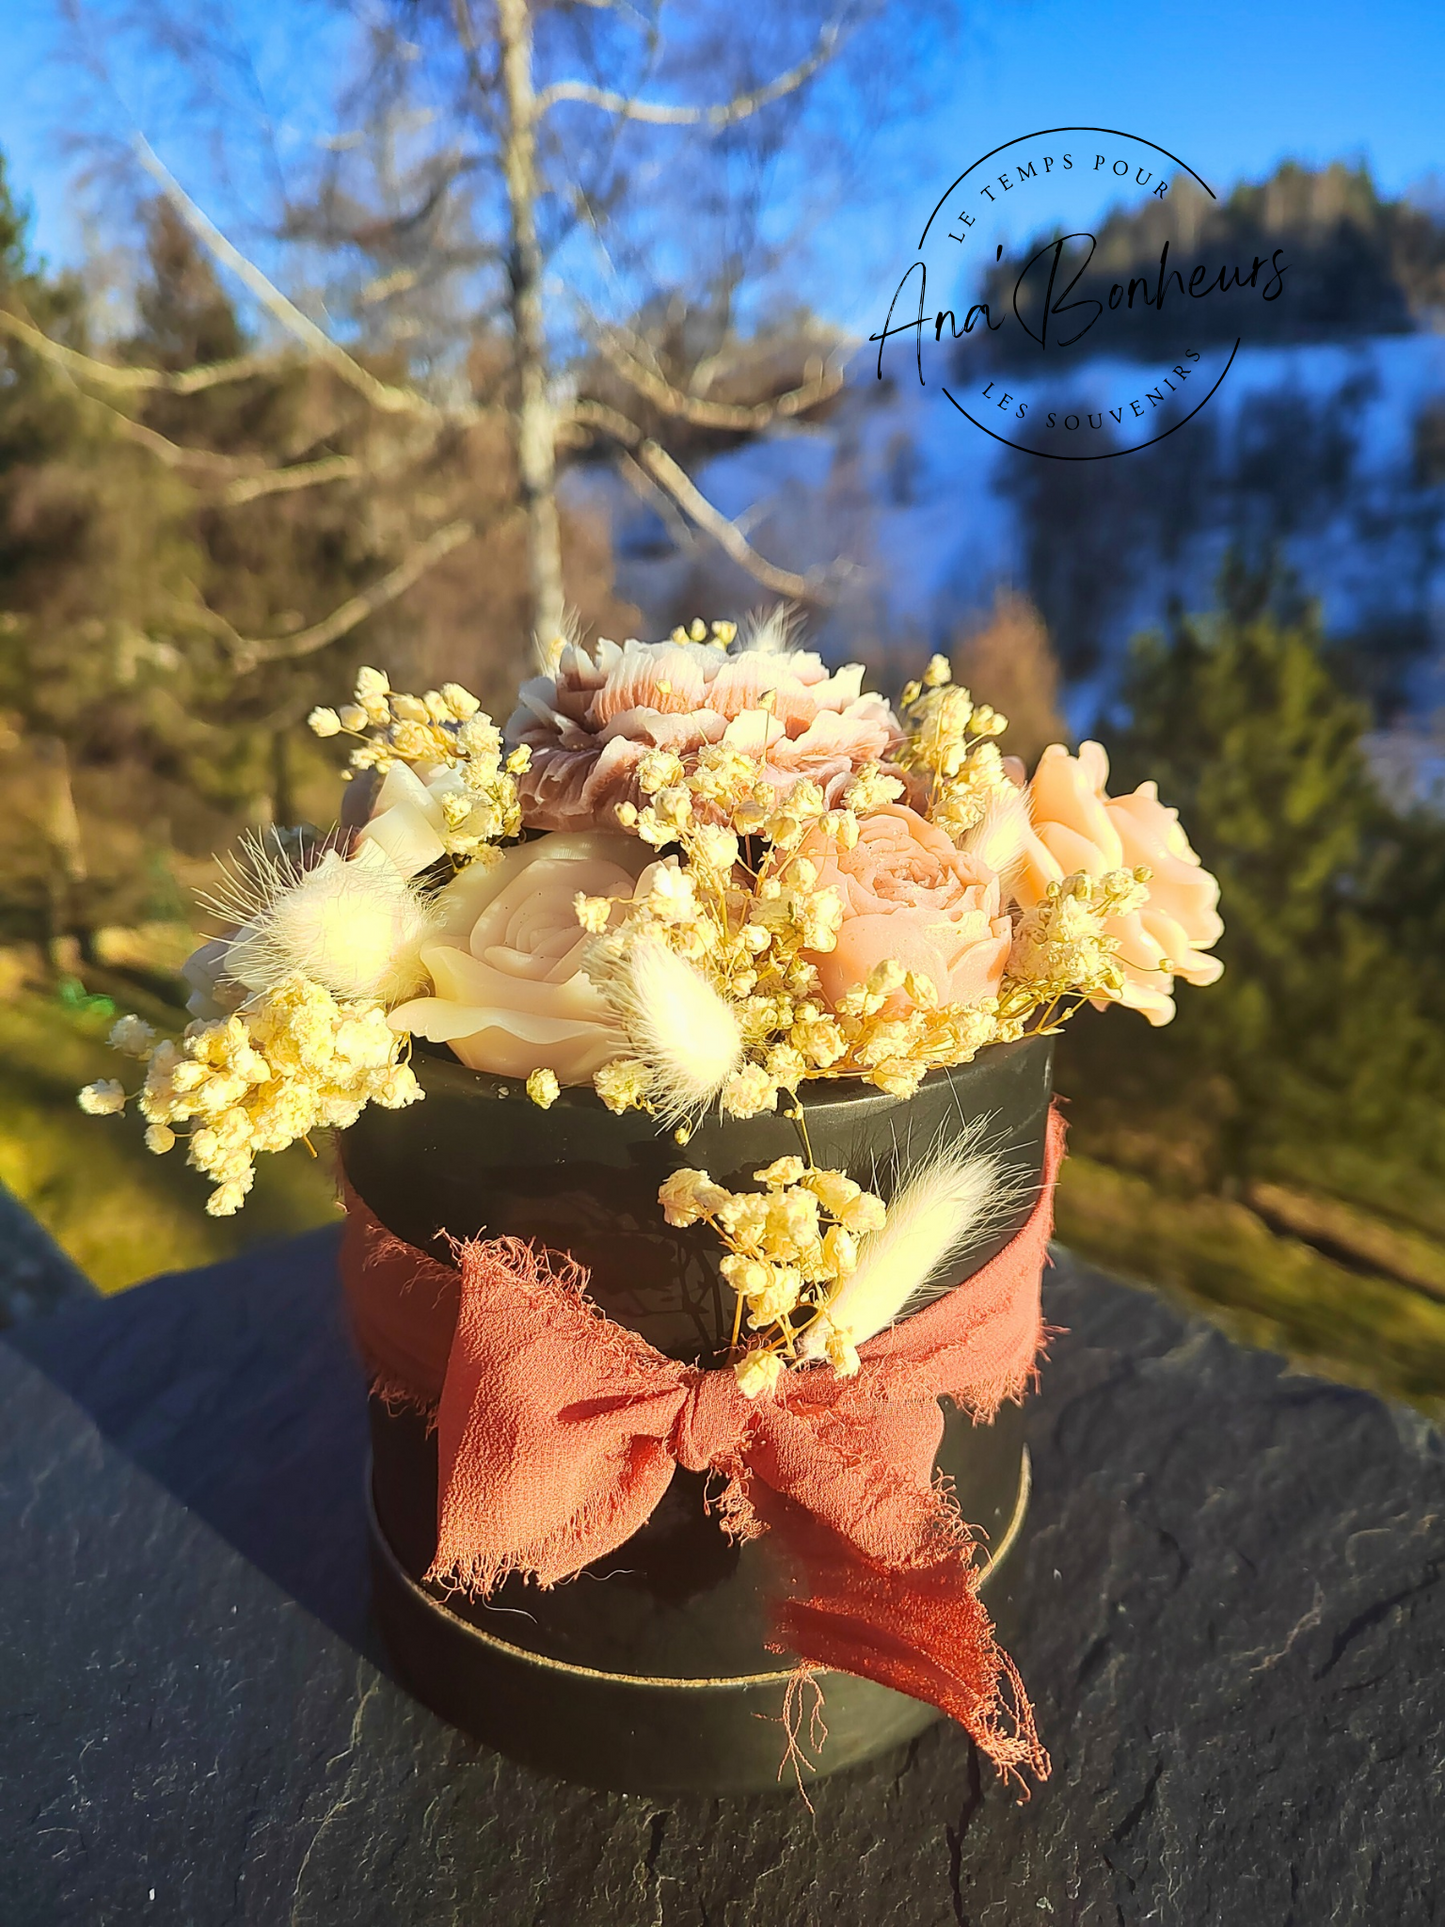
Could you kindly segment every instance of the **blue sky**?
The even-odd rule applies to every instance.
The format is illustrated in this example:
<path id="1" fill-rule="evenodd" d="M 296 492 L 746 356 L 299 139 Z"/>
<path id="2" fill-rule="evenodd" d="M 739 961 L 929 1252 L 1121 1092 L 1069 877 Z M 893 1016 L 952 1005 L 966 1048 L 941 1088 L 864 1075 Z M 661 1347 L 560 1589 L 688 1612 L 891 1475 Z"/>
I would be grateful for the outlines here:
<path id="1" fill-rule="evenodd" d="M 1445 97 L 1445 7 L 1440 0 L 1314 0 L 1008 0 L 972 8 L 948 72 L 928 77 L 937 108 L 887 131 L 884 143 L 916 170 L 916 181 L 886 207 L 855 204 L 832 217 L 826 230 L 837 269 L 813 299 L 847 323 L 862 319 L 914 216 L 971 160 L 999 143 L 1037 128 L 1095 123 L 1140 134 L 1179 153 L 1217 189 L 1265 174 L 1282 158 L 1364 157 L 1385 189 L 1396 193 L 1445 165 L 1440 103 Z M 53 259 L 74 259 L 83 245 L 58 134 L 73 81 L 46 60 L 55 36 L 53 10 L 41 0 L 0 0 L 7 108 L 0 125 L 16 185 L 35 202 L 37 245 Z M 304 46 L 316 14 L 303 0 L 240 0 L 234 11 L 253 28 L 274 77 L 292 90 L 287 108 L 305 127 L 307 74 L 287 62 L 287 46 Z M 132 104 L 177 172 L 202 189 L 203 157 L 187 153 L 183 120 L 164 126 L 168 103 L 151 95 L 140 75 Z M 1032 229 L 1041 210 L 1035 201 L 1027 214 Z"/>
<path id="2" fill-rule="evenodd" d="M 1396 191 L 1445 160 L 1439 105 L 1445 72 L 1445 11 L 1436 0 L 1315 0 L 1037 0 L 1036 4 L 994 6 L 979 15 L 978 49 L 958 78 L 951 109 L 979 152 L 1032 126 L 1083 122 L 1124 127 L 1171 146 L 1215 184 L 1266 172 L 1287 155 L 1317 161 L 1360 152 L 1369 158 L 1384 185 Z"/>
<path id="3" fill-rule="evenodd" d="M 1219 193 L 1243 178 L 1261 178 L 1287 157 L 1320 164 L 1336 158 L 1365 158 L 1383 189 L 1396 194 L 1445 166 L 1445 7 L 1440 0 L 1383 0 L 1369 8 L 1354 0 L 1016 0 L 976 10 L 966 46 L 936 111 L 906 133 L 925 166 L 916 201 L 925 213 L 950 179 L 982 153 L 1030 131 L 1057 126 L 1098 125 L 1138 134 L 1179 154 Z M 1018 224 L 1000 210 L 997 238 L 1023 239 Z M 1021 218 L 1036 232 L 1039 203 L 1031 198 Z"/>

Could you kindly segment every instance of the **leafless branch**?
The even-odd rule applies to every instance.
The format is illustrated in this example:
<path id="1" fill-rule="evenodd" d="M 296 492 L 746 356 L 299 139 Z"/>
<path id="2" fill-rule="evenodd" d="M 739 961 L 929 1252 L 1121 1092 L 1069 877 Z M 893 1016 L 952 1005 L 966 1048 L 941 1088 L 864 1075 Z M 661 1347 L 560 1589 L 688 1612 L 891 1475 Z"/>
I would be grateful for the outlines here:
<path id="1" fill-rule="evenodd" d="M 0 329 L 73 377 L 132 392 L 163 392 L 184 396 L 274 370 L 280 364 L 275 354 L 250 354 L 177 372 L 116 365 L 87 355 L 53 340 L 30 322 L 9 310 L 0 309 Z"/>
<path id="2" fill-rule="evenodd" d="M 500 133 L 498 118 L 492 106 L 495 78 L 488 76 L 482 64 L 480 48 L 471 16 L 469 0 L 452 0 L 453 22 L 466 65 L 469 79 L 476 96 L 477 108 L 493 135 Z"/>
<path id="3" fill-rule="evenodd" d="M 185 585 L 191 592 L 191 600 L 172 595 L 163 598 L 173 617 L 180 624 L 199 628 L 215 636 L 224 643 L 229 651 L 244 647 L 243 640 L 232 624 L 205 603 L 198 585 L 188 580 Z"/>
<path id="4" fill-rule="evenodd" d="M 0 309 L 0 331 L 10 332 L 48 360 L 71 391 L 87 406 L 107 416 L 118 433 L 173 469 L 195 468 L 232 476 L 246 464 L 241 460 L 212 450 L 179 444 L 124 412 L 122 408 L 82 388 L 78 382 L 94 369 L 123 376 L 133 372 L 144 375 L 158 371 L 118 369 L 77 353 L 51 340 L 14 315 Z M 134 385 L 126 381 L 122 387 L 132 389 Z"/>
<path id="5" fill-rule="evenodd" d="M 844 385 L 844 372 L 833 366 L 816 379 L 766 402 L 752 405 L 712 401 L 680 390 L 628 352 L 613 336 L 603 334 L 597 338 L 600 351 L 625 381 L 662 412 L 698 426 L 745 432 L 759 431 L 780 420 L 791 419 L 837 394 Z"/>
<path id="6" fill-rule="evenodd" d="M 139 159 L 196 237 L 241 281 L 264 308 L 316 357 L 383 413 L 409 414 L 435 421 L 442 419 L 442 411 L 419 393 L 383 382 L 369 372 L 277 289 L 259 268 L 229 242 L 172 177 L 142 136 L 136 135 L 134 145 Z"/>
<path id="7" fill-rule="evenodd" d="M 674 502 L 645 471 L 626 449 L 620 451 L 619 464 L 622 474 L 639 498 L 658 514 L 676 548 L 684 552 L 696 547 L 694 535 Z"/>
<path id="8" fill-rule="evenodd" d="M 477 532 L 474 523 L 461 519 L 442 527 L 415 548 L 393 569 L 359 594 L 350 598 L 321 621 L 289 638 L 246 639 L 231 630 L 227 639 L 239 674 L 246 674 L 268 662 L 298 659 L 315 653 L 350 632 L 363 621 L 404 594 L 426 572 Z"/>
<path id="9" fill-rule="evenodd" d="M 86 395 L 85 400 L 93 406 L 105 410 L 122 436 L 146 450 L 168 467 L 175 469 L 191 468 L 233 474 L 239 465 L 235 459 L 209 450 L 177 444 L 145 424 L 137 421 L 96 397 Z"/>
<path id="10" fill-rule="evenodd" d="M 103 399 L 80 391 L 87 405 L 103 410 L 120 434 L 172 469 L 198 469 L 233 478 L 225 483 L 216 499 L 220 506 L 237 506 L 272 494 L 287 493 L 335 481 L 356 479 L 396 467 L 411 457 L 411 451 L 388 462 L 368 464 L 353 456 L 334 455 L 272 469 L 246 458 L 177 443 Z M 74 362 L 87 362 L 91 359 L 63 349 L 60 356 L 48 356 L 68 379 L 75 380 Z M 17 319 L 0 312 L 0 324 Z M 60 345 L 41 337 L 50 350 Z M 27 340 L 35 331 L 22 324 Z M 114 370 L 122 375 L 132 371 Z"/>
<path id="11" fill-rule="evenodd" d="M 354 456 L 337 455 L 239 477 L 225 486 L 220 496 L 221 506 L 238 506 L 269 495 L 291 492 L 340 480 L 356 480 L 371 472 L 369 465 Z"/>
<path id="12" fill-rule="evenodd" d="M 760 584 L 781 595 L 817 604 L 828 599 L 819 581 L 779 568 L 757 553 L 738 526 L 709 502 L 673 458 L 623 414 L 598 402 L 585 400 L 575 403 L 570 416 L 580 427 L 596 429 L 627 449 L 644 473 L 670 496 L 691 519 Z"/>
<path id="13" fill-rule="evenodd" d="M 439 436 L 431 435 L 418 442 L 386 449 L 371 459 L 348 455 L 329 455 L 276 467 L 258 467 L 254 472 L 242 474 L 225 487 L 218 499 L 220 506 L 236 506 L 274 494 L 291 492 L 336 481 L 381 480 L 424 460 L 438 447 Z"/>
<path id="14" fill-rule="evenodd" d="M 829 23 L 822 31 L 812 54 L 762 87 L 738 95 L 726 102 L 694 107 L 642 101 L 583 82 L 563 80 L 544 89 L 537 96 L 538 113 L 545 113 L 560 103 L 582 103 L 628 120 L 657 125 L 684 126 L 705 125 L 717 131 L 735 125 L 803 86 L 832 57 L 841 35 L 837 23 Z"/>
<path id="15" fill-rule="evenodd" d="M 221 507 L 235 507 L 273 494 L 288 493 L 341 480 L 355 480 L 384 473 L 402 465 L 411 456 L 405 455 L 382 462 L 367 463 L 354 456 L 336 455 L 281 467 L 252 466 L 246 459 L 179 444 L 95 397 L 87 396 L 85 400 L 109 414 L 119 432 L 173 469 L 198 468 L 234 478 L 222 485 L 214 501 Z"/>

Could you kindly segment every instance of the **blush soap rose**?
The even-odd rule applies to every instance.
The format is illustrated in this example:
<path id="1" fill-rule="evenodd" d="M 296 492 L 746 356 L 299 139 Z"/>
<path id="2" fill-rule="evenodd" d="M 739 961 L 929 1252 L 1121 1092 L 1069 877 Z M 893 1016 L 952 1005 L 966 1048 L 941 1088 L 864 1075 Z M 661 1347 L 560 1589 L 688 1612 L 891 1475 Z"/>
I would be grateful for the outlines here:
<path id="1" fill-rule="evenodd" d="M 970 1005 L 997 993 L 1010 950 L 1011 922 L 1001 909 L 999 879 L 978 860 L 958 850 L 945 834 L 906 805 L 888 804 L 859 819 L 857 843 L 849 850 L 820 831 L 811 832 L 800 851 L 817 870 L 818 887 L 836 890 L 843 903 L 843 916 L 833 950 L 809 954 L 825 998 L 835 1009 L 848 989 L 864 982 L 875 965 L 892 960 L 930 980 L 944 1004 Z"/>
<path id="2" fill-rule="evenodd" d="M 1015 889 L 1022 905 L 1038 904 L 1050 884 L 1082 870 L 1096 877 L 1123 867 L 1146 866 L 1150 874 L 1147 900 L 1140 909 L 1109 919 L 1107 934 L 1117 941 L 1126 979 L 1121 1000 L 1158 1027 L 1175 1016 L 1170 973 L 1198 986 L 1215 982 L 1224 970 L 1221 960 L 1207 953 L 1223 933 L 1218 884 L 1189 844 L 1176 811 L 1159 802 L 1156 784 L 1147 781 L 1126 797 L 1112 798 L 1107 793 L 1109 758 L 1100 743 L 1086 740 L 1075 757 L 1057 744 L 1044 751 L 1029 788 L 1031 822 Z"/>

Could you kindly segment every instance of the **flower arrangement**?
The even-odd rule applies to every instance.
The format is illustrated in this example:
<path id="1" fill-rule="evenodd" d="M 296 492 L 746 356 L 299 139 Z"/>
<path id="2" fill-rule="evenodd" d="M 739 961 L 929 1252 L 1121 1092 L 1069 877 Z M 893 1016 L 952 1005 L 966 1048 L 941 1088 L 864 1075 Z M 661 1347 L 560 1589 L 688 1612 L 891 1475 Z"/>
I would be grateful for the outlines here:
<path id="1" fill-rule="evenodd" d="M 855 1079 L 906 1100 L 931 1070 L 965 1064 L 986 1047 L 1057 1029 L 1083 1002 L 1124 1004 L 1158 1025 L 1172 1018 L 1175 978 L 1205 985 L 1219 976 L 1217 888 L 1151 783 L 1112 799 L 1102 747 L 1048 748 L 1031 777 L 998 747 L 1006 720 L 956 684 L 938 656 L 893 710 L 854 666 L 831 672 L 772 616 L 740 637 L 731 623 L 695 623 L 664 641 L 562 645 L 547 670 L 524 685 L 505 731 L 457 684 L 414 697 L 363 669 L 350 704 L 311 713 L 317 736 L 351 738 L 350 782 L 338 831 L 250 839 L 211 908 L 226 928 L 186 966 L 194 1020 L 178 1042 L 125 1017 L 111 1041 L 145 1066 L 137 1101 L 153 1152 L 177 1146 L 214 1182 L 207 1209 L 226 1216 L 244 1203 L 257 1155 L 353 1122 L 367 1103 L 398 1109 L 423 1096 L 410 1062 L 415 1039 L 446 1047 L 472 1070 L 518 1079 L 541 1108 L 585 1084 L 615 1113 L 641 1108 L 684 1144 L 710 1108 L 740 1119 L 780 1110 L 796 1124 L 800 1150 L 755 1173 L 755 1190 L 729 1191 L 702 1170 L 677 1170 L 660 1189 L 658 1211 L 673 1226 L 707 1224 L 725 1247 L 720 1271 L 736 1296 L 734 1372 L 748 1398 L 768 1394 L 784 1371 L 823 1361 L 842 1377 L 858 1371 L 858 1345 L 899 1315 L 920 1282 L 997 1212 L 1008 1178 L 973 1139 L 911 1171 L 888 1207 L 847 1172 L 815 1166 L 807 1137 L 807 1093 L 822 1080 Z M 87 1086 L 81 1107 L 108 1115 L 130 1101 L 119 1081 Z"/>

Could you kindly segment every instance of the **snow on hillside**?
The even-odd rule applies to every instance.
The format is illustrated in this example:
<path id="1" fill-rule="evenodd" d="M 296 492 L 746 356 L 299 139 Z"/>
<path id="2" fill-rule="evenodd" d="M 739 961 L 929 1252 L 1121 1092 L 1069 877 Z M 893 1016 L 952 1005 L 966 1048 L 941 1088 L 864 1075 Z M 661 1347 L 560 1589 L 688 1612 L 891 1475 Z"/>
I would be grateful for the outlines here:
<path id="1" fill-rule="evenodd" d="M 1089 709 L 1106 693 L 1128 636 L 1163 619 L 1172 595 L 1193 609 L 1210 605 L 1214 577 L 1230 540 L 1276 538 L 1332 633 L 1417 632 L 1431 662 L 1445 645 L 1445 587 L 1440 546 L 1445 475 L 1445 339 L 1415 334 L 1337 345 L 1243 350 L 1207 410 L 1154 450 L 1090 464 L 1046 464 L 993 443 L 912 378 L 879 386 L 871 352 L 857 356 L 848 392 L 825 425 L 784 429 L 706 463 L 697 478 L 713 502 L 743 525 L 759 552 L 796 571 L 832 571 L 833 607 L 810 624 L 824 648 L 878 654 L 940 642 L 987 609 L 1000 584 L 1034 592 L 1075 671 L 1075 702 Z M 612 527 L 620 591 L 642 607 L 653 631 L 695 612 L 743 611 L 769 598 L 703 536 L 679 547 L 682 530 L 607 471 L 572 471 L 568 491 L 604 511 Z M 1093 573 L 1098 665 L 1089 672 L 1085 645 L 1070 634 L 1074 583 Z M 1115 395 L 1139 373 L 1102 359 L 1078 370 L 1070 397 Z M 1432 408 L 1440 414 L 1433 469 L 1416 474 L 1418 426 Z M 1417 710 L 1442 700 L 1429 673 L 1417 668 L 1412 689 Z M 1163 496 L 1167 486 L 1185 506 L 1172 518 Z"/>

